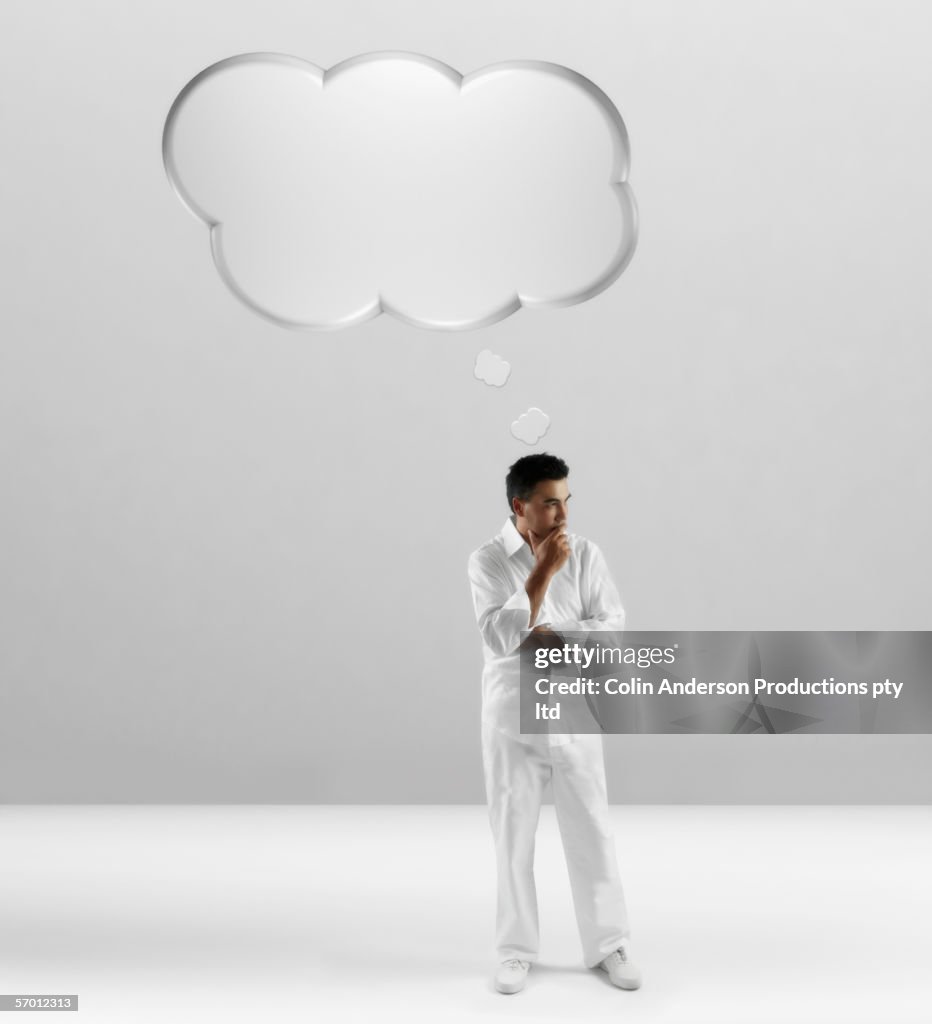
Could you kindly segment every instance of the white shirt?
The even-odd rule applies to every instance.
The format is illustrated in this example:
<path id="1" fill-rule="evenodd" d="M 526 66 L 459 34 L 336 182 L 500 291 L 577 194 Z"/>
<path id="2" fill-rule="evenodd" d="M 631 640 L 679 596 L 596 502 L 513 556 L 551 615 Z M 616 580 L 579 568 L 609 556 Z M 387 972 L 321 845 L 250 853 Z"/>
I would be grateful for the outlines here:
<path id="1" fill-rule="evenodd" d="M 482 721 L 515 738 L 520 738 L 520 658 L 521 630 L 530 630 L 530 600 L 524 586 L 536 560 L 530 547 L 514 525 L 514 517 L 507 518 L 500 533 L 469 555 L 468 573 L 476 617 L 483 643 L 484 665 L 482 680 Z M 552 578 L 533 626 L 548 624 L 556 633 L 624 629 L 625 612 L 600 548 L 580 535 L 568 533 L 570 557 Z M 549 734 L 549 746 L 561 745 L 573 741 L 573 734 Z"/>

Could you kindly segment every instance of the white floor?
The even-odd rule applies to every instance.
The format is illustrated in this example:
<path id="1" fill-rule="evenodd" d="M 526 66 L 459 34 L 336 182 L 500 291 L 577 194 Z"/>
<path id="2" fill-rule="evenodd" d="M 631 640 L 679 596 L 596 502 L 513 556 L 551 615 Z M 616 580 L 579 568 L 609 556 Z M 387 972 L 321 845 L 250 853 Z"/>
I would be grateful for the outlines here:
<path id="1" fill-rule="evenodd" d="M 932 807 L 742 807 L 702 806 L 612 807 L 619 861 L 631 915 L 632 946 L 646 978 L 639 992 L 616 990 L 603 972 L 584 969 L 553 807 L 542 808 L 536 866 L 542 934 L 541 958 L 522 993 L 504 997 L 493 990 L 494 861 L 485 808 L 481 806 L 118 806 L 0 807 L 0 994 L 77 994 L 83 1024 L 183 1021 L 474 1021 L 478 1020 L 676 1022 L 928 1024 L 932 1015 Z"/>

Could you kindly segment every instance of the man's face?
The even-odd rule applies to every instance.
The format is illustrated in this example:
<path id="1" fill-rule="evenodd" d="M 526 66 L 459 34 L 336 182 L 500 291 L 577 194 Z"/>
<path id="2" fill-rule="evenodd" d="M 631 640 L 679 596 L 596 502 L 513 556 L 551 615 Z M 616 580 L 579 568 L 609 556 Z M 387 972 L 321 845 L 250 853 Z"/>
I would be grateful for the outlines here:
<path id="1" fill-rule="evenodd" d="M 515 499 L 519 515 L 523 515 L 529 530 L 539 538 L 543 538 L 558 527 L 567 524 L 568 502 L 571 497 L 566 479 L 541 481 L 536 486 L 530 499 L 525 502 Z"/>

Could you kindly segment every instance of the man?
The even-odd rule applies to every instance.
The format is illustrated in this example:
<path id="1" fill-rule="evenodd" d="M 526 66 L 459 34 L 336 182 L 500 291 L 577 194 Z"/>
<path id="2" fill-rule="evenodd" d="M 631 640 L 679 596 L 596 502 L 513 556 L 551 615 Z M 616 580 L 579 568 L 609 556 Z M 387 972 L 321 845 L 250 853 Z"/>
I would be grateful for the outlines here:
<path id="1" fill-rule="evenodd" d="M 519 682 L 522 629 L 555 641 L 561 631 L 622 630 L 625 614 L 602 553 L 595 544 L 566 530 L 569 499 L 567 464 L 554 455 L 543 453 L 525 456 L 511 465 L 505 482 L 510 515 L 499 534 L 470 554 L 468 573 L 485 659 L 482 681 L 482 744 L 485 784 L 497 863 L 496 941 L 499 965 L 494 979 L 497 990 L 508 994 L 520 991 L 539 952 L 538 910 L 533 869 L 534 848 L 543 790 L 552 779 L 555 809 L 563 843 L 585 963 L 588 968 L 602 967 L 618 987 L 633 989 L 641 985 L 640 971 L 632 962 L 627 941 L 630 932 L 609 817 L 601 735 L 535 735 L 519 733 Z"/>

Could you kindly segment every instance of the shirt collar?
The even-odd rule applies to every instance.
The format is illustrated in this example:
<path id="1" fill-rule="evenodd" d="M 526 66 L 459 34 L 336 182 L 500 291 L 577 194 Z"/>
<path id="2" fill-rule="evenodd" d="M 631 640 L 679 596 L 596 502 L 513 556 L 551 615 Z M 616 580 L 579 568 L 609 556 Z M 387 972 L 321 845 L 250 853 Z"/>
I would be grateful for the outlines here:
<path id="1" fill-rule="evenodd" d="M 513 517 L 509 517 L 505 522 L 501 531 L 501 535 L 506 553 L 510 559 L 515 553 L 515 552 L 528 545 L 517 529 L 513 521 Z"/>

